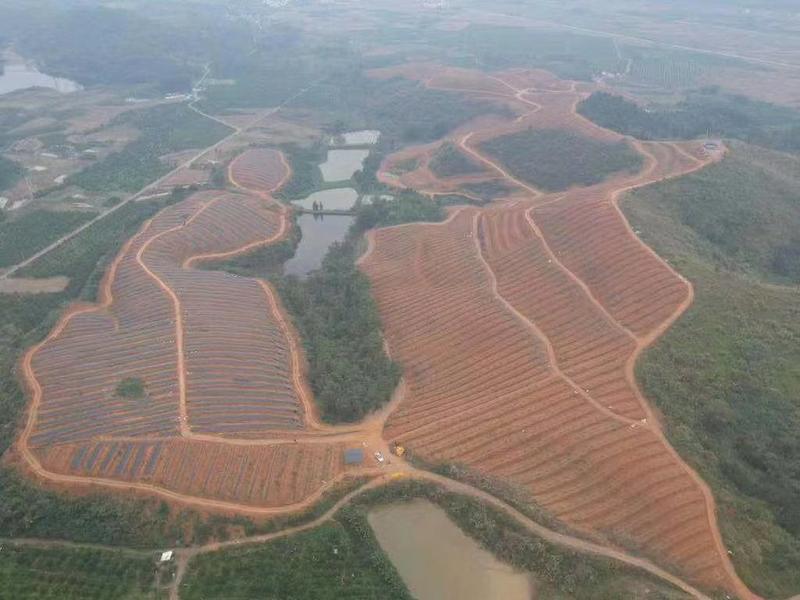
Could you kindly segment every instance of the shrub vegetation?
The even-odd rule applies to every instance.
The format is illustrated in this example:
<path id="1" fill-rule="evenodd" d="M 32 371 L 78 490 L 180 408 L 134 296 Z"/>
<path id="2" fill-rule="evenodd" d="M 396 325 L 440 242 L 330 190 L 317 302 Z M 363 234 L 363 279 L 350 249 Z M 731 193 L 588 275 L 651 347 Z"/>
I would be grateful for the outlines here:
<path id="1" fill-rule="evenodd" d="M 336 600 L 342 598 L 386 600 L 412 598 L 394 567 L 381 550 L 370 527 L 361 514 L 345 509 L 338 514 L 336 520 L 288 538 L 279 539 L 266 544 L 198 556 L 192 562 L 181 589 L 181 597 L 185 599 L 278 598 L 285 600 Z"/>
<path id="2" fill-rule="evenodd" d="M 125 378 L 116 386 L 116 395 L 122 398 L 133 399 L 140 399 L 145 397 L 146 393 L 144 382 L 141 378 Z"/>
<path id="3" fill-rule="evenodd" d="M 796 434 L 800 427 L 800 304 L 796 287 L 770 283 L 786 273 L 776 271 L 775 257 L 783 253 L 800 210 L 797 200 L 798 159 L 737 143 L 725 161 L 688 177 L 658 184 L 638 191 L 623 206 L 633 226 L 642 231 L 646 240 L 695 284 L 695 302 L 677 324 L 641 359 L 636 369 L 644 390 L 664 415 L 667 435 L 683 456 L 696 467 L 713 488 L 718 501 L 721 528 L 739 573 L 752 588 L 766 597 L 786 597 L 800 589 L 800 512 L 797 500 L 800 483 L 800 443 Z"/>

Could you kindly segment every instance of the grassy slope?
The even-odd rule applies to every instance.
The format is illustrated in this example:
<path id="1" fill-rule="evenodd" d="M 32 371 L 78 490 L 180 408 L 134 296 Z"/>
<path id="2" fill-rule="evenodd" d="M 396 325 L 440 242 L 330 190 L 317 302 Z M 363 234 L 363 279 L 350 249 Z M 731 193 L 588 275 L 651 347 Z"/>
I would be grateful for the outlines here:
<path id="1" fill-rule="evenodd" d="M 598 141 L 566 130 L 547 129 L 528 130 L 492 139 L 482 144 L 482 148 L 505 165 L 514 176 L 546 191 L 560 191 L 575 185 L 591 185 L 603 181 L 607 176 L 620 171 L 634 171 L 642 165 L 642 158 L 624 142 L 612 143 Z"/>
<path id="2" fill-rule="evenodd" d="M 0 598 L 18 600 L 49 598 L 61 600 L 105 600 L 119 598 L 130 600 L 150 598 L 156 598 L 153 560 L 147 557 L 136 558 L 106 551 L 79 549 L 51 549 L 27 548 L 5 545 L 0 552 Z"/>
<path id="3" fill-rule="evenodd" d="M 795 159 L 752 147 L 736 145 L 731 156 L 719 165 L 683 179 L 651 186 L 634 194 L 623 206 L 632 224 L 654 248 L 694 283 L 697 300 L 684 317 L 642 358 L 636 370 L 645 392 L 664 414 L 668 438 L 711 484 L 718 500 L 721 526 L 739 573 L 754 589 L 769 597 L 784 597 L 800 591 L 800 443 L 797 437 L 800 426 L 800 302 L 796 287 L 782 287 L 767 282 L 777 276 L 768 257 L 787 242 L 785 229 L 800 217 L 794 184 L 799 172 Z"/>

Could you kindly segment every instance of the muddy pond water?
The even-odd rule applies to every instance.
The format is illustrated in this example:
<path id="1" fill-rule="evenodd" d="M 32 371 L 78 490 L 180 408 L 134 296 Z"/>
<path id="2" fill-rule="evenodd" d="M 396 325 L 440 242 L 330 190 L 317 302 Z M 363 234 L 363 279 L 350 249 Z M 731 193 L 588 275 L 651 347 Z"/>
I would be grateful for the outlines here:
<path id="1" fill-rule="evenodd" d="M 325 182 L 345 181 L 350 179 L 354 173 L 362 168 L 364 161 L 370 152 L 366 149 L 338 149 L 334 150 L 329 150 L 326 161 L 319 166 Z"/>
<path id="2" fill-rule="evenodd" d="M 498 560 L 458 528 L 441 508 L 425 500 L 414 501 L 379 507 L 369 512 L 368 519 L 381 546 L 397 569 L 413 596 L 419 600 L 485 600 L 489 599 L 528 600 L 533 597 L 533 590 L 529 576 Z"/>
<path id="3" fill-rule="evenodd" d="M 301 240 L 293 257 L 284 264 L 284 274 L 305 277 L 310 272 L 320 268 L 322 261 L 331 245 L 335 242 L 343 240 L 355 218 L 347 216 L 341 216 L 302 214 L 296 222 L 302 233 Z"/>

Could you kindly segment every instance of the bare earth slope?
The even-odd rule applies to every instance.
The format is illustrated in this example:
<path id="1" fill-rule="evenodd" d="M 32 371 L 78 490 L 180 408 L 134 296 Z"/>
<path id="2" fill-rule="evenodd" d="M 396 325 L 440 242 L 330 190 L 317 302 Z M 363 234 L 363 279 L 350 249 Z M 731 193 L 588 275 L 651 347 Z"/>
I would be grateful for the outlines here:
<path id="1" fill-rule="evenodd" d="M 289 176 L 282 154 L 271 150 L 250 150 L 231 163 L 230 176 L 243 192 L 201 192 L 159 213 L 120 251 L 104 282 L 100 304 L 72 308 L 43 342 L 26 353 L 22 369 L 34 396 L 28 422 L 17 446 L 36 474 L 59 483 L 96 483 L 113 487 L 154 491 L 166 497 L 210 507 L 259 512 L 302 507 L 343 474 L 342 443 L 350 438 L 319 426 L 303 380 L 302 361 L 297 344 L 271 288 L 263 281 L 192 268 L 198 262 L 227 256 L 281 239 L 288 227 L 284 208 L 268 195 Z M 121 397 L 115 390 L 123 378 L 142 379 L 147 394 L 142 398 Z"/>
<path id="2" fill-rule="evenodd" d="M 330 427 L 320 424 L 304 378 L 304 364 L 298 341 L 271 287 L 264 281 L 197 269 L 197 265 L 281 240 L 289 226 L 286 209 L 270 197 L 290 173 L 281 153 L 251 148 L 231 163 L 228 177 L 239 192 L 203 192 L 161 212 L 125 245 L 104 278 L 99 305 L 73 306 L 45 340 L 27 352 L 20 368 L 32 396 L 27 420 L 15 448 L 32 473 L 52 483 L 135 490 L 210 509 L 265 514 L 303 509 L 350 470 L 341 463 L 343 446 L 355 444 L 388 453 L 388 441 L 399 441 L 426 460 L 457 462 L 519 486 L 551 513 L 605 546 L 630 548 L 701 588 L 723 590 L 744 599 L 758 598 L 736 576 L 717 528 L 714 500 L 707 486 L 672 450 L 632 373 L 637 358 L 692 302 L 692 286 L 638 239 L 617 207 L 619 196 L 629 189 L 699 169 L 712 160 L 697 144 L 628 142 L 645 158 L 640 173 L 613 173 L 599 185 L 548 195 L 509 174 L 500 156 L 488 156 L 480 149 L 483 141 L 531 128 L 562 128 L 611 142 L 622 138 L 575 115 L 575 104 L 591 90 L 538 71 L 515 71 L 493 75 L 426 64 L 377 70 L 373 75 L 417 77 L 428 85 L 497 101 L 517 112 L 515 119 L 478 119 L 437 144 L 387 157 L 379 178 L 393 185 L 419 187 L 433 194 L 457 191 L 477 178 L 438 180 L 427 164 L 439 144 L 449 142 L 479 167 L 480 182 L 501 182 L 511 193 L 485 208 L 455 208 L 446 223 L 397 226 L 373 231 L 360 265 L 370 278 L 384 320 L 387 347 L 404 368 L 404 381 L 392 402 L 357 426 Z M 116 393 L 119 382 L 132 376 L 145 382 L 145 398 L 125 398 Z M 430 477 L 395 456 L 384 471 L 390 476 Z M 391 176 L 388 170 L 411 157 L 418 167 L 403 177 Z"/>
<path id="3" fill-rule="evenodd" d="M 483 209 L 456 209 L 446 224 L 405 226 L 375 231 L 362 267 L 371 279 L 385 323 L 388 346 L 405 371 L 407 398 L 387 422 L 386 435 L 427 460 L 460 463 L 523 487 L 539 504 L 573 527 L 643 552 L 702 587 L 727 590 L 743 598 L 755 597 L 736 576 L 718 530 L 713 499 L 708 488 L 668 444 L 650 407 L 637 388 L 632 369 L 638 354 L 667 328 L 691 303 L 692 287 L 637 238 L 616 206 L 617 198 L 628 189 L 698 169 L 712 160 L 695 144 L 633 144 L 645 160 L 641 173 L 616 175 L 595 186 L 546 195 L 509 175 L 496 158 L 484 155 L 479 148 L 482 141 L 530 127 L 563 127 L 612 142 L 621 138 L 576 116 L 573 108 L 583 94 L 574 87 L 557 86 L 537 73 L 514 73 L 488 78 L 506 83 L 508 100 L 517 101 L 518 119 L 459 133 L 454 142 L 520 190 L 507 200 Z M 470 81 L 460 72 L 460 86 L 479 96 L 497 95 L 497 88 Z M 410 70 L 404 76 L 417 76 L 421 70 L 428 86 L 442 83 L 427 69 Z"/>

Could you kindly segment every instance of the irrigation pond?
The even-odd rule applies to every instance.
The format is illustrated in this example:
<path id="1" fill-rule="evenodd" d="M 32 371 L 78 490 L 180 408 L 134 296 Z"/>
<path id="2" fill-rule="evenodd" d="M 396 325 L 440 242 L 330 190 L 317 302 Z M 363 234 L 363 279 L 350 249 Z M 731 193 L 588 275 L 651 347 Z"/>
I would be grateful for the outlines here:
<path id="1" fill-rule="evenodd" d="M 442 509 L 426 500 L 415 500 L 410 502 L 387 505 L 370 510 L 368 519 L 381 546 L 394 564 L 413 596 L 419 600 L 485 600 L 489 598 L 501 598 L 505 600 L 529 600 L 534 592 L 529 576 L 498 560 L 452 522 Z"/>

